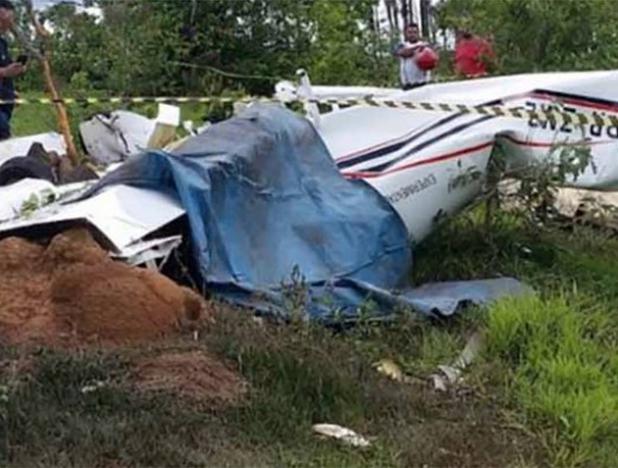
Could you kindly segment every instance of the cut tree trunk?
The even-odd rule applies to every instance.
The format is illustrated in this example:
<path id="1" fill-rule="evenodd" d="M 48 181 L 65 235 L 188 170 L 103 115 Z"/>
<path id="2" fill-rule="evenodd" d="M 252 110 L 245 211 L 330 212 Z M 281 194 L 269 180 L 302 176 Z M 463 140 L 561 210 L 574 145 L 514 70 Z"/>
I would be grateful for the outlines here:
<path id="1" fill-rule="evenodd" d="M 31 22 L 34 27 L 37 36 L 42 40 L 45 45 L 45 51 L 34 55 L 41 63 L 43 70 L 47 90 L 54 103 L 57 115 L 59 129 L 65 140 L 67 147 L 67 155 L 73 164 L 78 165 L 80 159 L 74 142 L 70 127 L 68 113 L 65 106 L 61 101 L 62 97 L 55 84 L 52 70 L 49 59 L 50 44 L 48 32 L 39 21 L 33 9 L 32 0 L 25 0 L 24 2 Z M 25 35 L 21 36 L 25 39 Z"/>
<path id="2" fill-rule="evenodd" d="M 74 165 L 79 165 L 79 155 L 75 146 L 70 126 L 68 114 L 65 106 L 61 101 L 61 96 L 55 85 L 51 68 L 49 61 L 45 56 L 41 61 L 42 66 L 47 88 L 50 95 L 55 102 L 55 107 L 57 115 L 59 129 L 65 140 L 67 147 L 67 155 L 73 164 Z"/>

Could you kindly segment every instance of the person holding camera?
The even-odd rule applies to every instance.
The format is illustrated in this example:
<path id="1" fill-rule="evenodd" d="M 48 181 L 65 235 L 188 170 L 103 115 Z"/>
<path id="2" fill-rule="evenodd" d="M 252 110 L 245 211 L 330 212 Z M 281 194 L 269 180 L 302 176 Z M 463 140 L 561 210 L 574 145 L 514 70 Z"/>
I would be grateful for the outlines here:
<path id="1" fill-rule="evenodd" d="M 13 61 L 10 55 L 7 41 L 3 36 L 14 27 L 15 8 L 13 4 L 10 0 L 0 0 L 0 100 L 9 101 L 13 101 L 16 97 L 14 82 L 15 78 L 26 72 L 26 62 L 27 58 L 23 56 L 16 62 Z M 10 124 L 14 106 L 13 104 L 2 104 L 0 107 L 0 141 L 11 137 Z"/>

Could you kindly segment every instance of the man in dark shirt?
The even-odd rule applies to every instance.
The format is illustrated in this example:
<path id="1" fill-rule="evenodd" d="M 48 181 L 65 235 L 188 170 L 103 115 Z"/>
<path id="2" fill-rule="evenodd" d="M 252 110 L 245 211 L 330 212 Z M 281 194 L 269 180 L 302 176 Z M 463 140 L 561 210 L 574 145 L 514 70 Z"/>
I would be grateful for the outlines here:
<path id="1" fill-rule="evenodd" d="M 15 92 L 13 79 L 18 76 L 22 75 L 25 71 L 25 66 L 17 62 L 13 62 L 8 49 L 8 45 L 4 37 L 0 37 L 0 100 L 15 100 Z M 4 35 L 13 28 L 15 10 L 14 6 L 10 0 L 0 0 L 0 35 Z M 10 121 L 14 105 L 0 105 L 0 140 L 4 140 L 10 138 L 11 134 L 10 129 Z"/>

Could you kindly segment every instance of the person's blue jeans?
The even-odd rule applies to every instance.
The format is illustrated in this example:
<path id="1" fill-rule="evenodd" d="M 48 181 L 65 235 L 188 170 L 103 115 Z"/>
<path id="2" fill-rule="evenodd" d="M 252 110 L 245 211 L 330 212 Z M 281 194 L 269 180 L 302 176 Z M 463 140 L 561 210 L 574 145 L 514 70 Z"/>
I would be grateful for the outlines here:
<path id="1" fill-rule="evenodd" d="M 10 122 L 11 117 L 11 113 L 3 109 L 0 109 L 0 140 L 4 140 L 11 137 Z"/>

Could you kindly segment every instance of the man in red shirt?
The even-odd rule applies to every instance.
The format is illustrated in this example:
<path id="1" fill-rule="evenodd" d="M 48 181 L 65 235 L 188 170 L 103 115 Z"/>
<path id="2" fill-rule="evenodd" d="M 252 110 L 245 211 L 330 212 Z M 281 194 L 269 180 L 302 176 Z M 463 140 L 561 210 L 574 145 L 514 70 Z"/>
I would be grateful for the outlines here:
<path id="1" fill-rule="evenodd" d="M 455 54 L 455 71 L 467 78 L 475 78 L 487 75 L 487 65 L 493 64 L 495 57 L 491 44 L 487 41 L 477 36 L 472 35 L 469 31 L 465 30 L 460 32 L 456 45 Z"/>

